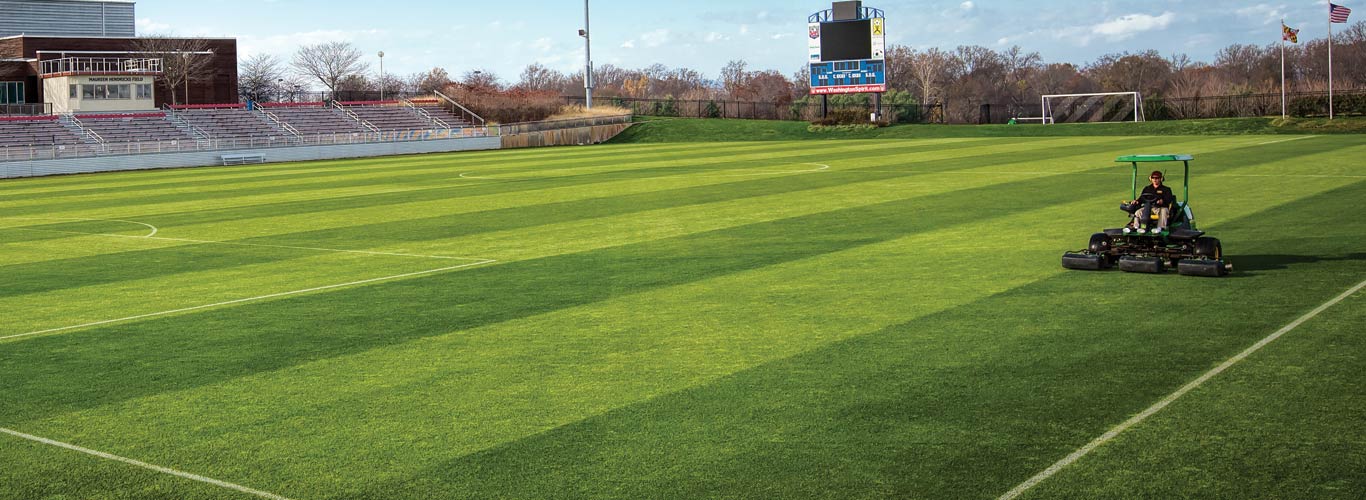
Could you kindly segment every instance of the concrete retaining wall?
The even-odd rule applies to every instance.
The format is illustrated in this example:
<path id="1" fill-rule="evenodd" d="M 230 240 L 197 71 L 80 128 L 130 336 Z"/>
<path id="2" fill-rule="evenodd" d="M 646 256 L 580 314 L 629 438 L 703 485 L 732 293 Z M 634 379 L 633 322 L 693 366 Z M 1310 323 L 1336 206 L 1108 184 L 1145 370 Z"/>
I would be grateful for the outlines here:
<path id="1" fill-rule="evenodd" d="M 117 156 L 0 162 L 0 178 L 30 177 L 50 175 L 184 167 L 218 166 L 222 165 L 221 156 L 233 154 L 262 154 L 269 163 L 447 152 L 498 149 L 501 145 L 500 137 L 470 138 L 401 142 L 370 143 L 228 150 L 163 153 Z"/>
<path id="2" fill-rule="evenodd" d="M 604 125 L 522 133 L 502 136 L 502 148 L 506 149 L 555 146 L 598 144 L 614 138 L 631 125 L 630 123 Z"/>

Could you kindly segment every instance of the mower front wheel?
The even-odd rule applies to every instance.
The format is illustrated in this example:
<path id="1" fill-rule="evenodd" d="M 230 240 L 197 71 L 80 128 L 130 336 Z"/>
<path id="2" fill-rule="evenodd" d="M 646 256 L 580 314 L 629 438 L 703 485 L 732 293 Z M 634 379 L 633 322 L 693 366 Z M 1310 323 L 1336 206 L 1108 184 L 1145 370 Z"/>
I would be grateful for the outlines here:
<path id="1" fill-rule="evenodd" d="M 1215 238 L 1202 237 L 1195 240 L 1193 249 L 1196 256 L 1212 260 L 1223 260 L 1221 241 Z"/>

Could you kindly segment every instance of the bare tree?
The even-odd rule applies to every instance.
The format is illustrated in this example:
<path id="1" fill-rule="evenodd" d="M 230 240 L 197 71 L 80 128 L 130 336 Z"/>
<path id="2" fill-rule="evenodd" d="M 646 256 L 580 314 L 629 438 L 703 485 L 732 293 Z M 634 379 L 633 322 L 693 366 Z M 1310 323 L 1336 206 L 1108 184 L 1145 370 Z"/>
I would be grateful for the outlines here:
<path id="1" fill-rule="evenodd" d="M 301 46 L 295 54 L 291 63 L 294 69 L 302 75 L 316 79 L 328 89 L 335 92 L 342 81 L 352 77 L 363 75 L 369 68 L 368 63 L 361 62 L 362 52 L 349 42 L 326 42 L 318 44 Z"/>
<path id="2" fill-rule="evenodd" d="M 912 54 L 910 59 L 911 71 L 915 84 L 921 95 L 921 104 L 931 104 L 932 98 L 941 96 L 937 96 L 946 82 L 948 76 L 947 72 L 951 63 L 951 55 L 936 48 L 931 48 L 923 52 Z"/>
<path id="3" fill-rule="evenodd" d="M 481 70 L 472 70 L 466 72 L 462 77 L 460 82 L 463 86 L 471 91 L 483 93 L 492 92 L 496 92 L 502 89 L 502 84 L 497 75 L 489 71 Z"/>
<path id="4" fill-rule="evenodd" d="M 885 55 L 886 82 L 889 88 L 894 89 L 909 90 L 915 88 L 914 67 L 913 62 L 916 54 L 915 50 L 903 45 L 893 45 L 887 48 Z"/>
<path id="5" fill-rule="evenodd" d="M 747 69 L 747 62 L 740 60 L 731 60 L 721 69 L 721 81 L 722 87 L 725 91 L 733 96 L 744 86 L 749 76 Z"/>
<path id="6" fill-rule="evenodd" d="M 159 35 L 154 35 L 136 39 L 134 43 L 134 49 L 148 57 L 161 59 L 163 72 L 159 82 L 170 94 L 172 104 L 180 104 L 176 91 L 182 88 L 185 94 L 185 103 L 189 102 L 189 81 L 204 73 L 213 59 L 206 53 L 209 49 L 209 41 L 202 39 L 176 38 Z"/>
<path id="7" fill-rule="evenodd" d="M 239 92 L 249 99 L 256 101 L 263 101 L 281 93 L 284 74 L 282 63 L 278 57 L 267 54 L 258 54 L 241 62 L 239 66 Z"/>
<path id="8" fill-rule="evenodd" d="M 533 91 L 556 90 L 560 89 L 564 84 L 565 76 L 559 72 L 546 67 L 538 63 L 533 63 L 525 68 L 521 74 L 519 81 L 515 86 L 520 89 Z"/>
<path id="9" fill-rule="evenodd" d="M 418 94 L 431 94 L 444 88 L 452 82 L 447 71 L 442 68 L 436 67 L 426 72 L 414 74 L 410 79 L 410 85 Z"/>

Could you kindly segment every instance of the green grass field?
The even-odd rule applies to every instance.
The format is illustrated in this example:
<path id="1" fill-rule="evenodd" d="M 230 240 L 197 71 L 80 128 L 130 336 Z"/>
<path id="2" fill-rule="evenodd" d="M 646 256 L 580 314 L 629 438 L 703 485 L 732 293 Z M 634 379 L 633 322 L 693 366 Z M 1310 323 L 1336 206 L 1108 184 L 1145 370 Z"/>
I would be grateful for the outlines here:
<path id="1" fill-rule="evenodd" d="M 300 499 L 536 498 L 997 498 L 1191 381 L 1366 279 L 1365 136 L 1236 136 L 889 138 L 858 140 L 624 144 L 0 181 L 0 498 L 253 498 L 253 493 Z M 1366 488 L 1366 292 L 1349 296 L 1024 493 L 1021 498 L 1358 498 Z M 1130 171 L 1111 162 L 1122 153 L 1194 153 L 1193 203 L 1200 226 L 1221 239 L 1236 271 L 1227 279 L 1063 271 L 1058 258 L 1100 228 L 1122 225 Z"/>

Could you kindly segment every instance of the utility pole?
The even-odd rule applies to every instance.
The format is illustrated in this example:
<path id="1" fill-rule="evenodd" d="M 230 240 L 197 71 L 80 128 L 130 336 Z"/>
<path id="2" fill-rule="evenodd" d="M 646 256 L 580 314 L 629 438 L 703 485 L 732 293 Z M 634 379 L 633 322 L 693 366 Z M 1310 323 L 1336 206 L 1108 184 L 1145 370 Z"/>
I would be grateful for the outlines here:
<path id="1" fill-rule="evenodd" d="M 584 28 L 579 31 L 579 35 L 585 39 L 586 68 L 585 73 L 585 106 L 588 110 L 592 108 L 592 92 L 594 87 L 593 78 L 593 69 L 591 55 L 591 36 L 590 31 L 589 0 L 585 0 L 585 21 Z"/>
<path id="2" fill-rule="evenodd" d="M 379 62 L 379 70 L 380 76 L 379 80 L 380 100 L 383 101 L 384 99 L 385 81 L 383 65 L 383 59 L 386 54 L 382 51 L 378 52 Z"/>

